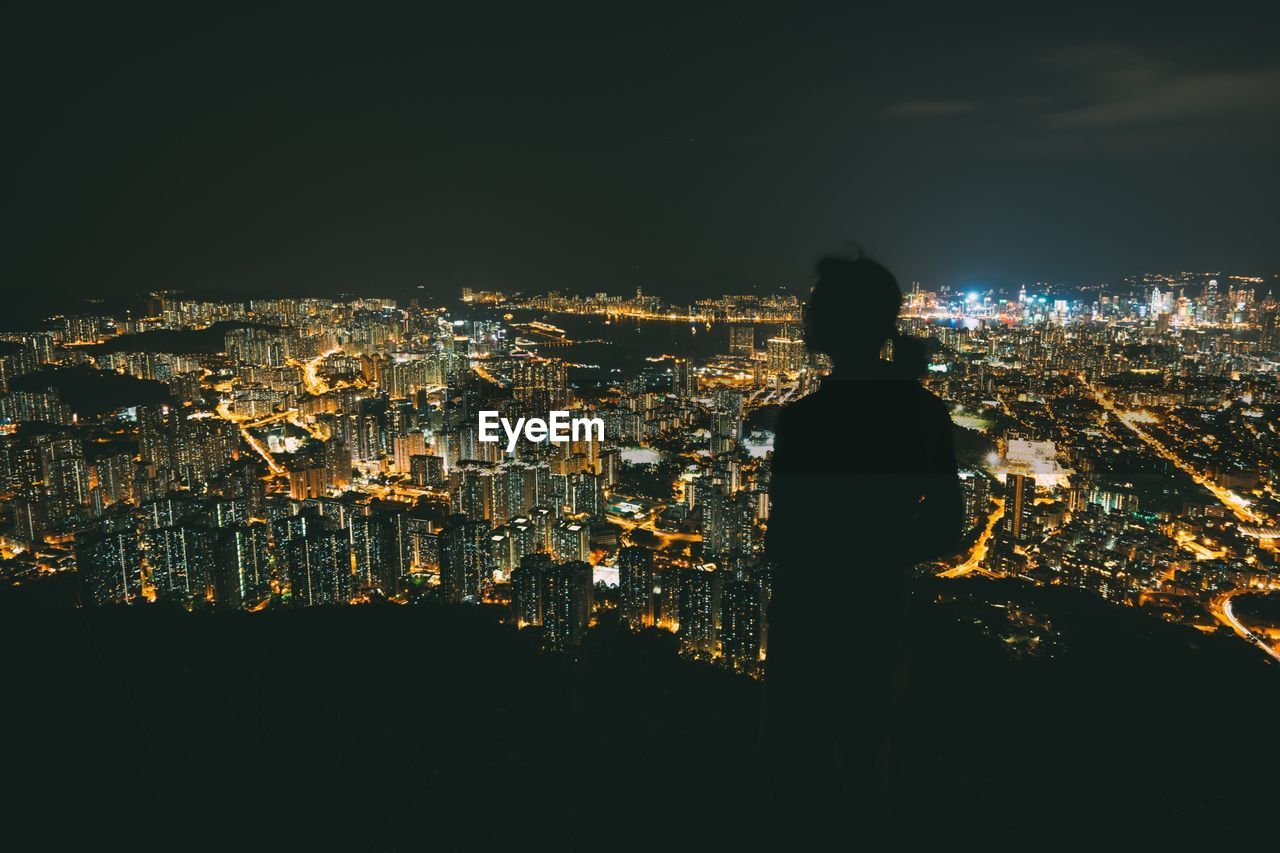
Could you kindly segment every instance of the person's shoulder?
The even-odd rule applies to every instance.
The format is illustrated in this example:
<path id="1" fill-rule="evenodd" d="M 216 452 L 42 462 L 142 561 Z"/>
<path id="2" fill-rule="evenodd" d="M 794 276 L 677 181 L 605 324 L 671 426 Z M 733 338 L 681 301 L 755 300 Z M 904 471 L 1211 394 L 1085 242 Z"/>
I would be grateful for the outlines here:
<path id="1" fill-rule="evenodd" d="M 815 392 L 790 402 L 783 406 L 778 413 L 777 422 L 779 426 L 790 423 L 802 422 L 815 417 L 824 406 L 819 392 Z"/>
<path id="2" fill-rule="evenodd" d="M 808 411 L 814 408 L 818 400 L 819 395 L 817 391 L 794 400 L 781 407 L 779 417 L 785 417 L 795 413 Z"/>
<path id="3" fill-rule="evenodd" d="M 935 394 L 922 386 L 918 386 L 919 404 L 922 415 L 922 422 L 930 432 L 949 433 L 953 424 L 950 408 L 947 403 Z"/>
<path id="4" fill-rule="evenodd" d="M 933 413 L 938 413 L 950 417 L 950 408 L 941 398 L 918 382 L 913 382 L 912 387 L 912 392 L 920 406 Z"/>

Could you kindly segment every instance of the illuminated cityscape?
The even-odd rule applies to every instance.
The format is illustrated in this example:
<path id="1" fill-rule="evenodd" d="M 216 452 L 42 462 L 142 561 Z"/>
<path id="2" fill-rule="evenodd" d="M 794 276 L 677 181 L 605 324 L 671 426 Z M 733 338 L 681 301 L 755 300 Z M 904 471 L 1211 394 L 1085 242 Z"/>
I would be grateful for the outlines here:
<path id="1" fill-rule="evenodd" d="M 20 584 L 75 571 L 81 606 L 162 603 L 190 610 L 243 610 L 434 601 L 501 608 L 505 621 L 538 634 L 546 650 L 569 651 L 604 617 L 634 629 L 673 632 L 684 655 L 759 677 L 767 667 L 770 567 L 765 557 L 772 414 L 818 386 L 828 365 L 804 350 L 796 297 L 721 297 L 678 308 L 651 297 L 506 296 L 465 291 L 452 307 L 367 298 L 207 301 L 154 292 L 146 316 L 56 316 L 36 329 L 6 333 L 2 372 L 6 579 Z M 1208 632 L 1232 632 L 1279 661 L 1280 626 L 1236 612 L 1237 596 L 1278 589 L 1280 307 L 1266 278 L 1183 272 L 1078 288 L 1026 285 L 1015 293 L 913 286 L 907 295 L 901 331 L 934 341 L 926 384 L 949 405 L 959 438 L 969 534 L 963 554 L 918 570 L 951 579 L 974 575 L 1085 589 L 1109 602 Z M 514 420 L 558 409 L 603 420 L 606 440 L 494 443 L 481 440 L 477 413 L 490 409 Z M 152 401 L 75 412 L 58 391 L 73 373 L 78 383 L 128 377 Z M 645 351 L 631 338 L 661 328 L 667 350 Z M 213 335 L 205 352 L 186 344 Z"/>
<path id="2" fill-rule="evenodd" d="M 6 11 L 5 249 L 0 259 L 0 711 L 6 775 L 0 806 L 6 851 L 428 851 L 1254 851 L 1274 848 L 1280 673 L 1280 113 L 1279 4 L 697 4 L 535 4 L 13 4 Z"/>

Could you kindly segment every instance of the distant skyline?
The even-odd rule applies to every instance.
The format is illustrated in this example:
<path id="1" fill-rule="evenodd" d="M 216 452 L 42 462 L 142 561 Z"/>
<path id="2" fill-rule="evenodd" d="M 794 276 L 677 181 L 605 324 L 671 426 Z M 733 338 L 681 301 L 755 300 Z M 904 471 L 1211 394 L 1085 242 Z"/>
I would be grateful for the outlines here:
<path id="1" fill-rule="evenodd" d="M 1170 292 L 1186 291 L 1187 295 L 1201 294 L 1204 282 L 1188 281 L 1185 285 L 1151 281 L 1138 285 L 1124 281 L 1130 277 L 1189 275 L 1194 276 L 1220 275 L 1222 290 L 1238 287 L 1255 289 L 1260 297 L 1280 293 L 1280 274 L 1257 276 L 1262 281 L 1241 281 L 1230 278 L 1249 275 L 1245 270 L 1150 270 L 1086 281 L 1029 280 L 1010 282 L 899 282 L 904 294 L 910 292 L 917 283 L 923 291 L 936 292 L 945 289 L 955 292 L 970 291 L 1006 295 L 1011 298 L 1022 287 L 1034 295 L 1041 288 L 1056 295 L 1070 295 L 1087 300 L 1095 285 L 1102 285 L 1105 293 L 1119 294 L 1149 290 L 1153 285 Z M 461 290 L 437 293 L 429 289 L 410 286 L 357 292 L 341 288 L 264 288 L 252 291 L 217 288 L 194 290 L 175 288 L 165 291 L 183 299 L 246 303 L 261 299 L 318 298 L 345 299 L 393 299 L 401 307 L 416 299 L 425 307 L 451 306 L 461 302 Z M 83 294 L 33 301 L 19 310 L 0 317 L 0 331 L 28 329 L 51 317 L 82 314 L 112 316 L 142 312 L 152 293 L 134 292 L 103 298 Z M 722 292 L 686 293 L 660 296 L 664 303 L 674 306 L 692 305 L 697 300 L 726 296 L 753 295 L 791 295 L 803 301 L 805 295 L 803 275 L 792 286 L 731 288 Z M 611 296 L 630 297 L 635 289 L 604 288 L 574 289 L 561 287 L 544 290 L 504 290 L 506 298 L 525 298 L 558 292 L 567 296 L 589 297 L 603 292 Z M 654 291 L 640 286 L 647 296 Z"/>
<path id="2" fill-rule="evenodd" d="M 272 294 L 334 293 L 403 294 L 421 284 L 440 299 L 462 289 L 650 292 L 668 299 L 801 287 L 814 259 L 858 241 L 908 285 L 1007 286 L 1036 279 L 1080 283 L 1145 271 L 1216 270 L 1263 275 L 1280 273 L 1277 148 L 1280 143 L 1280 69 L 1272 40 L 1278 12 L 1252 9 L 1151 13 L 1074 8 L 1069 20 L 1012 10 L 954 9 L 939 17 L 840 6 L 812 11 L 646 7 L 640 11 L 446 13 L 416 17 L 276 8 L 245 17 L 193 18 L 173 9 L 20 10 L 10 23 L 14 44 L 3 60 L 10 88 L 4 282 L 17 310 L 87 296 L 118 298 L 162 288 Z"/>

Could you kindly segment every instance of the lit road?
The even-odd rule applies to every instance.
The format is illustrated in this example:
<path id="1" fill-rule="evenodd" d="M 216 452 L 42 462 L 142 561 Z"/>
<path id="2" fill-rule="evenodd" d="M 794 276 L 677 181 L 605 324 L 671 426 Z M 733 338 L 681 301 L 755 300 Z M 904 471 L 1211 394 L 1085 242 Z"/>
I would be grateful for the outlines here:
<path id="1" fill-rule="evenodd" d="M 250 420 L 231 411 L 231 401 L 225 399 L 219 402 L 216 411 L 218 417 L 236 424 L 239 428 L 242 436 L 247 444 L 262 457 L 269 467 L 273 475 L 280 476 L 286 473 L 284 468 L 276 462 L 266 447 L 252 434 L 251 429 L 287 418 L 291 415 L 293 411 L 274 414 L 257 420 Z"/>
<path id="2" fill-rule="evenodd" d="M 989 551 L 990 542 L 996 525 L 1003 516 L 1005 511 L 1005 503 L 1003 499 L 996 498 L 992 500 L 996 505 L 990 514 L 986 526 L 976 541 L 967 559 L 959 565 L 940 574 L 941 577 L 950 578 L 960 577 L 974 571 L 981 571 L 980 566 Z"/>
<path id="3" fill-rule="evenodd" d="M 702 541 L 702 535 L 693 533 L 673 533 L 656 529 L 655 522 L 663 507 L 659 505 L 645 522 L 639 523 L 632 519 L 612 514 L 607 514 L 608 521 L 619 526 L 628 531 L 642 529 L 654 535 L 665 547 L 674 542 L 694 543 Z"/>
<path id="4" fill-rule="evenodd" d="M 1198 541 L 1190 533 L 1180 532 L 1174 537 L 1179 545 L 1186 548 L 1195 554 L 1197 560 L 1205 560 L 1220 559 L 1226 555 L 1225 549 L 1220 549 L 1216 551 L 1210 549 Z"/>
<path id="5" fill-rule="evenodd" d="M 471 363 L 471 367 L 480 378 L 495 385 L 501 386 L 502 382 L 487 370 L 486 366 L 478 359 L 474 359 Z"/>
<path id="6" fill-rule="evenodd" d="M 1234 630 L 1238 635 L 1259 648 L 1274 660 L 1280 661 L 1280 652 L 1270 643 L 1263 639 L 1238 620 L 1233 611 L 1232 599 L 1237 593 L 1233 592 L 1214 599 L 1210 604 L 1210 610 L 1217 619 Z"/>
<path id="7" fill-rule="evenodd" d="M 1234 493 L 1217 485 L 1202 475 L 1161 443 L 1138 426 L 1138 418 L 1135 414 L 1121 411 L 1081 376 L 1082 380 L 1100 405 L 1109 412 L 1160 456 L 1175 465 L 1217 498 L 1223 505 L 1232 511 L 1238 520 L 1256 524 L 1265 524 L 1264 520 L 1250 509 L 1247 502 Z M 1213 599 L 1209 605 L 1210 612 L 1223 624 L 1228 626 L 1239 636 L 1259 648 L 1274 660 L 1280 661 L 1280 652 L 1240 622 L 1234 615 L 1231 598 L 1238 593 L 1231 592 Z M 1221 556 L 1221 552 L 1213 552 L 1191 538 L 1183 536 L 1176 539 L 1180 544 L 1196 553 L 1198 559 L 1210 559 Z"/>
<path id="8" fill-rule="evenodd" d="M 285 469 L 272 457 L 268 449 L 251 433 L 247 427 L 241 426 L 241 433 L 245 440 L 265 461 L 274 475 L 281 476 L 286 473 Z"/>
<path id="9" fill-rule="evenodd" d="M 1093 395 L 1096 401 L 1143 441 L 1160 456 L 1175 465 L 1189 476 L 1198 484 L 1213 494 L 1220 502 L 1234 513 L 1239 520 L 1255 524 L 1265 524 L 1265 520 L 1251 510 L 1247 501 L 1229 490 L 1223 488 L 1202 475 L 1194 468 L 1138 426 L 1136 417 L 1131 413 L 1122 411 L 1109 401 L 1100 391 L 1090 384 L 1081 376 L 1081 380 Z"/>
<path id="10" fill-rule="evenodd" d="M 318 370 L 325 358 L 340 351 L 340 348 L 333 348 L 320 354 L 316 357 L 302 363 L 302 379 L 307 392 L 316 397 L 327 392 L 330 388 L 328 384 L 319 378 Z"/>

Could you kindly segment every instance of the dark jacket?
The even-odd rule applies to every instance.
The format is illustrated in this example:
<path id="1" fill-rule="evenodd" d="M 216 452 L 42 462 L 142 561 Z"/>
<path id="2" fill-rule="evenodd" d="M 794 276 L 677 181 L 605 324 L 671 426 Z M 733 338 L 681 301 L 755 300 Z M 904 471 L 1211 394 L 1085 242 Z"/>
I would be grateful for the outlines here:
<path id="1" fill-rule="evenodd" d="M 784 408 L 778 420 L 772 466 L 767 552 L 775 568 L 774 591 L 769 613 L 770 627 L 884 629 L 901 618 L 899 603 L 905 601 L 906 572 L 912 564 L 952 552 L 958 545 L 962 530 L 963 501 L 957 476 L 950 417 L 943 403 L 913 379 L 905 378 L 887 362 L 870 366 L 852 378 L 826 378 L 820 390 Z"/>

